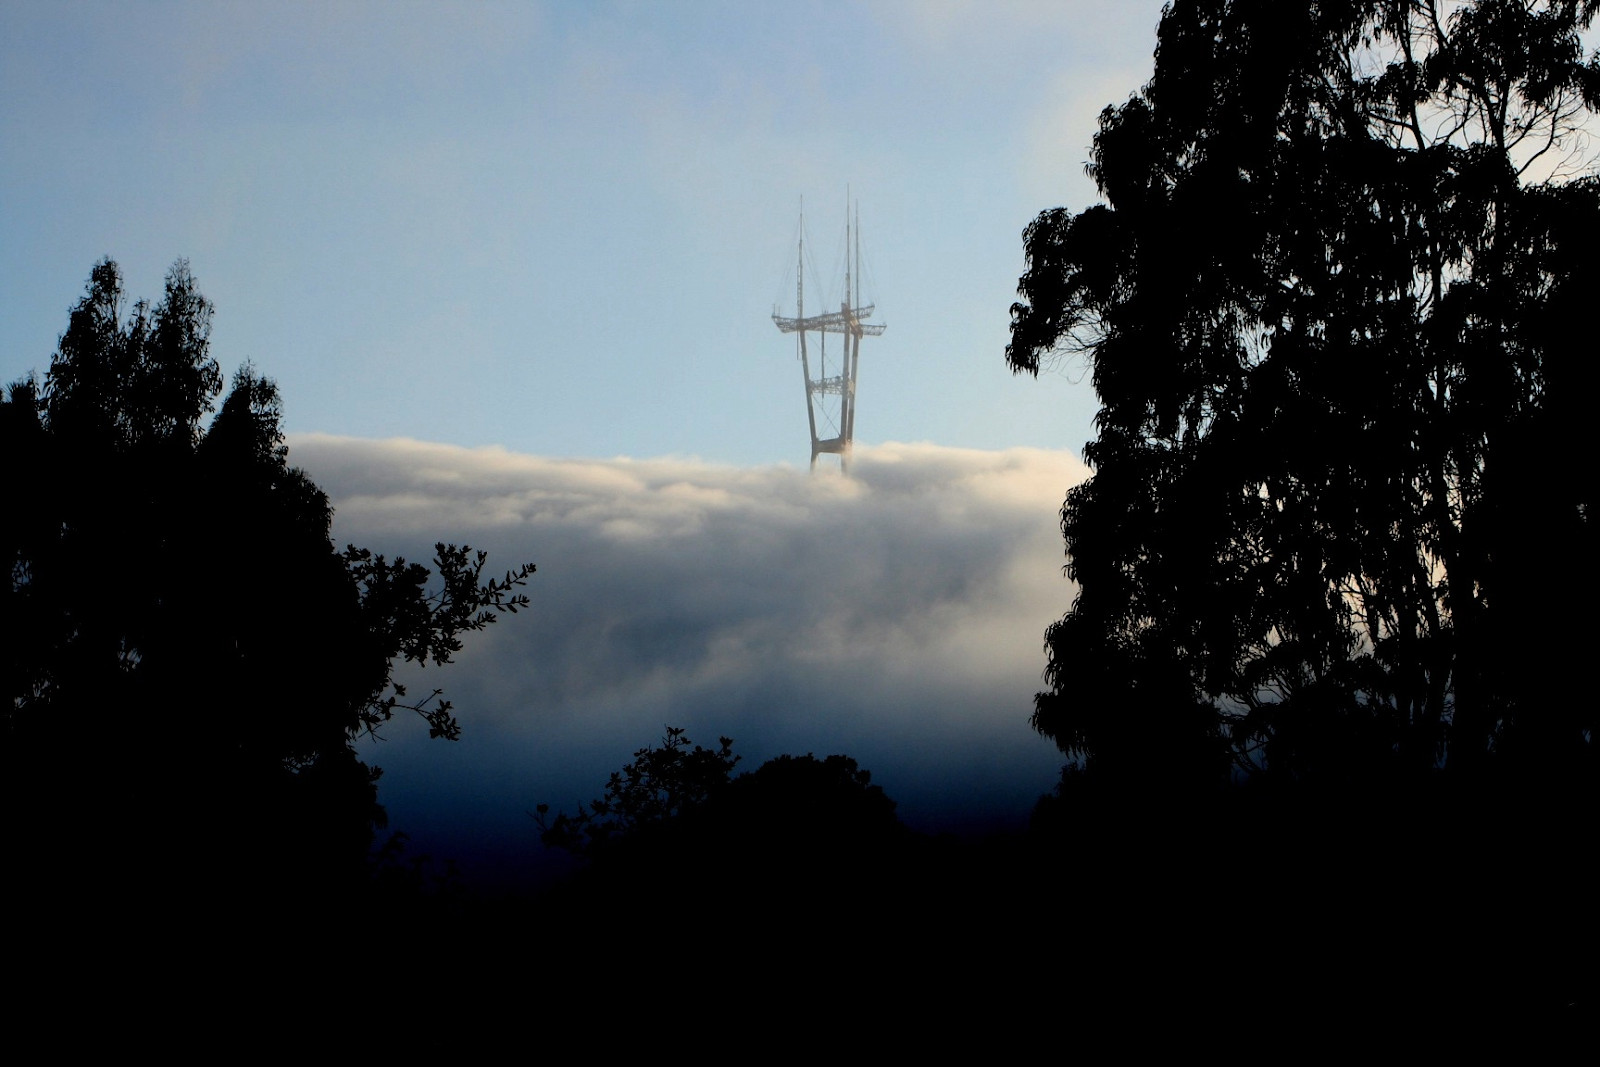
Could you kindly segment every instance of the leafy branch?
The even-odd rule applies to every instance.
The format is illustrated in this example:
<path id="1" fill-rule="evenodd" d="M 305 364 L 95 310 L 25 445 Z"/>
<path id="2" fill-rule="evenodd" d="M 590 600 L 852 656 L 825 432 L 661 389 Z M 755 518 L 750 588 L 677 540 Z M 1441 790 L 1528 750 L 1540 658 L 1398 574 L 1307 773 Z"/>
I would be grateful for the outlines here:
<path id="1" fill-rule="evenodd" d="M 371 691 L 373 695 L 359 713 L 356 730 L 372 734 L 399 709 L 414 711 L 428 723 L 431 738 L 458 739 L 461 731 L 448 700 L 439 700 L 443 690 L 435 689 L 428 697 L 408 703 L 406 687 L 392 679 L 396 659 L 422 666 L 447 664 L 462 647 L 461 633 L 486 629 L 502 612 L 513 614 L 530 604 L 528 595 L 516 592 L 537 569 L 531 562 L 506 572 L 502 578 L 482 579 L 488 553 L 441 542 L 436 544 L 434 564 L 442 584 L 434 593 L 425 590 L 432 575 L 428 568 L 397 555 L 392 561 L 361 547 L 348 546 L 343 556 L 345 566 L 360 591 L 369 634 L 382 643 L 384 674 Z"/>

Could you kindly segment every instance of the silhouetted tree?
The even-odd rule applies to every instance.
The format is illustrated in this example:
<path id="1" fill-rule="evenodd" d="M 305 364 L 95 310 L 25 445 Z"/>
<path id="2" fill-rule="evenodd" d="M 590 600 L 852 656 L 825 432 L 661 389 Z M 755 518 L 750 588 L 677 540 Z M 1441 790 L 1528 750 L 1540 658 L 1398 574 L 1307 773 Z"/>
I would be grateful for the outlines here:
<path id="1" fill-rule="evenodd" d="M 764 841 L 780 841 L 785 849 L 800 843 L 839 849 L 858 839 L 898 831 L 895 804 L 852 758 L 838 754 L 826 757 L 779 755 L 753 772 L 732 776 L 740 757 L 732 754 L 732 739 L 722 736 L 716 750 L 691 745 L 683 728 L 668 727 L 660 744 L 636 750 L 633 761 L 611 774 L 604 795 L 570 816 L 563 812 L 549 820 L 549 805 L 538 805 L 536 817 L 545 844 L 592 857 L 618 845 L 670 838 L 676 846 L 715 839 L 719 850 L 748 852 Z"/>
<path id="2" fill-rule="evenodd" d="M 734 840 L 775 840 L 785 849 L 839 853 L 870 843 L 879 844 L 902 830 L 895 813 L 896 803 L 871 781 L 871 772 L 859 767 L 855 759 L 838 753 L 819 759 L 809 753 L 802 756 L 778 755 L 752 772 L 738 775 L 707 813 L 719 832 Z"/>
<path id="3" fill-rule="evenodd" d="M 93 876 L 109 899 L 243 891 L 265 884 L 314 896 L 358 887 L 375 825 L 382 824 L 373 769 L 358 758 L 352 742 L 406 708 L 424 716 L 434 737 L 454 738 L 460 728 L 439 692 L 417 701 L 392 677 L 395 663 L 444 664 L 461 648 L 460 637 L 529 602 L 515 591 L 535 569 L 529 564 L 485 581 L 485 554 L 440 543 L 433 568 L 331 544 L 329 499 L 303 472 L 288 465 L 277 388 L 246 365 L 217 409 L 223 378 L 208 349 L 212 310 L 182 260 L 169 271 L 162 303 L 125 309 L 120 272 L 109 259 L 96 265 L 43 381 L 14 382 L 0 406 L 0 450 L 10 474 L 0 533 L 0 612 L 8 639 L 0 649 L 13 866 L 50 885 Z"/>
<path id="4" fill-rule="evenodd" d="M 643 747 L 635 752 L 633 761 L 610 775 L 603 797 L 593 800 L 587 808 L 580 804 L 574 816 L 561 812 L 547 822 L 548 804 L 539 804 L 536 817 L 545 844 L 565 849 L 579 855 L 592 855 L 620 842 L 636 842 L 641 838 L 652 836 L 705 805 L 727 782 L 740 757 L 731 754 L 732 739 L 723 736 L 715 750 L 691 744 L 682 728 L 668 726 L 660 745 Z"/>
<path id="5" fill-rule="evenodd" d="M 1579 36 L 1600 8 L 1594 0 L 1521 0 L 1282 3 L 1271 0 L 1177 0 L 1163 11 L 1152 80 L 1126 103 L 1103 111 L 1088 169 L 1107 203 L 1078 212 L 1046 210 L 1029 227 L 1007 361 L 1017 373 L 1072 352 L 1087 357 L 1101 406 L 1085 456 L 1095 475 L 1069 493 L 1061 515 L 1076 603 L 1047 633 L 1048 669 L 1032 722 L 1090 770 L 1170 782 L 1223 778 L 1232 766 L 1304 780 L 1513 763 L 1542 774 L 1593 764 L 1597 703 L 1577 677 L 1598 633 L 1573 576 L 1595 552 L 1596 479 L 1585 412 L 1595 379 L 1589 306 L 1600 289 L 1600 193 L 1580 126 L 1600 108 L 1600 58 L 1584 56 Z"/>
<path id="6" fill-rule="evenodd" d="M 904 873 L 909 835 L 895 816 L 895 804 L 849 756 L 778 756 L 754 771 L 733 776 L 732 741 L 722 737 L 716 750 L 691 745 L 681 728 L 669 727 L 660 745 L 639 749 L 630 763 L 611 775 L 604 796 L 570 816 L 562 812 L 550 821 L 548 805 L 540 805 L 536 816 L 546 844 L 564 848 L 593 861 L 579 881 L 584 908 L 627 912 L 643 898 L 680 916 L 693 915 L 759 927 L 804 913 L 814 919 L 858 912 L 871 899 L 882 896 L 889 880 Z"/>

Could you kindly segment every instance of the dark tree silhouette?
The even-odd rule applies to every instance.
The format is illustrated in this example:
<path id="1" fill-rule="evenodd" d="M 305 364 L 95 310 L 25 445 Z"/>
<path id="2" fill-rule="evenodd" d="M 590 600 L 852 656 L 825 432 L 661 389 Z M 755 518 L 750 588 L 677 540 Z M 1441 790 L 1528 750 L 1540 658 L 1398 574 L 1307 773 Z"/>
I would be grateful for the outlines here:
<path id="1" fill-rule="evenodd" d="M 573 816 L 559 811 L 553 820 L 548 820 L 549 805 L 539 804 L 536 816 L 544 843 L 581 855 L 593 855 L 615 845 L 657 835 L 705 805 L 711 797 L 726 785 L 739 758 L 731 753 L 732 739 L 723 736 L 715 750 L 691 744 L 682 728 L 668 726 L 660 744 L 636 750 L 633 761 L 609 776 L 604 795 L 586 806 L 580 805 Z"/>
<path id="2" fill-rule="evenodd" d="M 217 409 L 223 376 L 208 350 L 211 309 L 182 260 L 169 271 L 163 301 L 125 309 L 119 269 L 108 259 L 95 266 L 43 382 L 14 382 L 0 407 L 0 448 L 10 472 L 0 545 L 9 579 L 0 588 L 6 642 L 0 647 L 13 870 L 29 869 L 42 895 L 83 891 L 86 876 L 112 900 L 222 893 L 220 901 L 266 885 L 293 895 L 359 892 L 374 828 L 382 823 L 373 769 L 358 758 L 352 742 L 406 708 L 424 716 L 434 737 L 454 738 L 460 728 L 438 692 L 418 701 L 392 678 L 395 663 L 444 664 L 461 648 L 460 637 L 529 602 L 516 591 L 535 569 L 529 564 L 485 581 L 485 555 L 439 544 L 433 568 L 331 544 L 329 500 L 303 472 L 288 465 L 277 387 L 245 366 Z"/>
<path id="3" fill-rule="evenodd" d="M 1162 14 L 1153 79 L 1130 101 L 1102 112 L 1089 169 L 1107 203 L 1078 212 L 1046 210 L 1029 227 L 1007 361 L 1019 373 L 1076 353 L 1087 359 L 1101 406 L 1085 455 L 1094 477 L 1070 491 L 1061 515 L 1076 602 L 1046 636 L 1048 689 L 1037 697 L 1033 723 L 1093 773 L 1174 783 L 1244 772 L 1321 780 L 1514 765 L 1540 775 L 1593 764 L 1597 704 L 1580 672 L 1598 632 L 1571 575 L 1595 554 L 1596 479 L 1585 414 L 1595 376 L 1589 307 L 1600 288 L 1600 187 L 1581 125 L 1600 110 L 1600 57 L 1584 55 L 1579 36 L 1600 8 L 1594 0 L 1284 4 L 1270 0 L 1177 0 Z"/>
<path id="4" fill-rule="evenodd" d="M 856 912 L 906 874 L 910 837 L 895 815 L 895 804 L 849 756 L 779 756 L 735 778 L 731 739 L 721 738 L 717 750 L 692 745 L 681 728 L 669 727 L 660 745 L 638 749 L 633 760 L 611 776 L 604 795 L 573 815 L 560 813 L 550 820 L 548 805 L 540 805 L 536 815 L 545 845 L 564 848 L 591 861 L 567 895 L 581 900 L 580 909 L 601 914 L 630 912 L 644 899 L 680 917 L 693 916 L 755 929 L 803 912 L 814 920 Z"/>
<path id="5" fill-rule="evenodd" d="M 871 773 L 859 767 L 855 759 L 838 753 L 819 759 L 809 753 L 803 756 L 781 755 L 734 779 L 712 812 L 720 832 L 732 838 L 755 841 L 763 838 L 782 842 L 784 848 L 815 854 L 849 852 L 868 845 L 879 846 L 902 830 L 895 814 L 896 803 L 871 781 Z"/>
<path id="6" fill-rule="evenodd" d="M 633 761 L 609 777 L 604 796 L 568 815 L 562 811 L 550 820 L 548 804 L 538 805 L 536 816 L 544 844 L 593 857 L 624 846 L 636 850 L 668 840 L 672 847 L 694 849 L 712 840 L 719 851 L 758 852 L 762 842 L 780 842 L 783 848 L 844 849 L 860 839 L 899 832 L 894 803 L 850 757 L 834 754 L 827 757 L 779 755 L 753 772 L 732 776 L 740 757 L 732 754 L 732 738 L 722 737 L 716 750 L 692 745 L 682 728 L 668 726 L 660 744 L 636 750 Z"/>

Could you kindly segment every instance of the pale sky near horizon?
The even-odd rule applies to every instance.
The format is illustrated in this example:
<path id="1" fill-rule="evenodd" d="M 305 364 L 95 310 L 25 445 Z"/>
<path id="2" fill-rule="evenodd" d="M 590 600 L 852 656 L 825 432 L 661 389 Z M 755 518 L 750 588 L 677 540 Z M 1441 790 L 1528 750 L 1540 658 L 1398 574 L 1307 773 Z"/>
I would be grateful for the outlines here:
<path id="1" fill-rule="evenodd" d="M 129 298 L 159 298 L 164 270 L 183 256 L 216 309 L 212 350 L 227 372 L 247 360 L 280 383 L 289 431 L 412 438 L 557 456 L 690 455 L 732 464 L 806 463 L 805 403 L 792 344 L 770 322 L 775 303 L 792 315 L 791 243 L 802 198 L 819 263 L 839 242 L 847 187 L 859 203 L 874 299 L 888 332 L 864 344 L 856 436 L 865 442 L 926 441 L 955 447 L 1082 447 L 1095 402 L 1078 366 L 1034 380 L 1013 378 L 1002 362 L 1026 224 L 1043 208 L 1093 202 L 1083 167 L 1099 110 L 1125 99 L 1149 78 L 1160 3 L 602 3 L 428 4 L 22 3 L 0 6 L 0 377 L 42 373 L 94 262 L 108 254 L 124 268 Z"/>

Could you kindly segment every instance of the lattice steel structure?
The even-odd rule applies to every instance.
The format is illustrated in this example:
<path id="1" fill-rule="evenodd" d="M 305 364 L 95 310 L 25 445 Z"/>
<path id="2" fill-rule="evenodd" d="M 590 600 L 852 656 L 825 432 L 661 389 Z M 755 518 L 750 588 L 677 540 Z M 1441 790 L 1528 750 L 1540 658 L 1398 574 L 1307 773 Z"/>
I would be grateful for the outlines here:
<path id="1" fill-rule="evenodd" d="M 805 244 L 803 224 L 800 231 L 796 281 L 796 315 L 792 318 L 773 313 L 773 320 L 781 332 L 797 334 L 798 352 L 804 375 L 811 442 L 811 470 L 815 470 L 818 456 L 825 453 L 839 454 L 842 469 L 847 470 L 853 439 L 857 375 L 861 337 L 881 335 L 887 326 L 865 322 L 875 311 L 873 304 L 858 304 L 860 282 L 859 211 L 853 228 L 847 214 L 846 229 L 846 267 L 843 298 L 839 309 L 807 317 L 804 311 Z M 827 334 L 843 335 L 844 343 L 837 373 L 829 374 L 826 347 Z M 812 345 L 808 345 L 807 334 L 816 334 L 815 353 L 818 372 L 812 377 Z M 819 436 L 819 420 L 832 436 Z M 854 272 L 850 261 L 853 254 Z"/>

